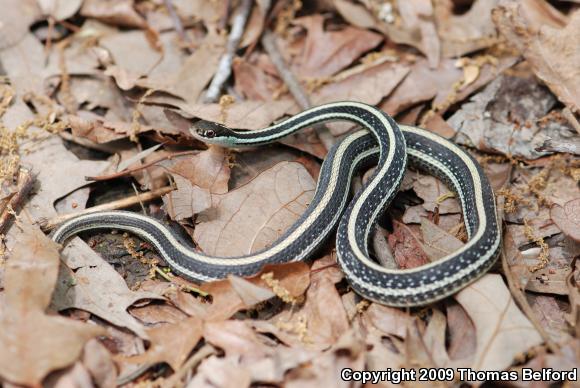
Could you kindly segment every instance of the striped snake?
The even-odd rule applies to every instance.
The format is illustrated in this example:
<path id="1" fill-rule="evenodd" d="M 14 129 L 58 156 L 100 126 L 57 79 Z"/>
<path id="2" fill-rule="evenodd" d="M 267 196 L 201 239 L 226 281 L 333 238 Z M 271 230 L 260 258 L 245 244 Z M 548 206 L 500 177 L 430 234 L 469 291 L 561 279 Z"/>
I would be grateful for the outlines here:
<path id="1" fill-rule="evenodd" d="M 364 128 L 347 136 L 332 147 L 323 163 L 313 200 L 298 220 L 268 248 L 248 255 L 226 258 L 210 257 L 187 247 L 157 220 L 136 213 L 120 211 L 95 212 L 80 216 L 62 224 L 52 235 L 54 241 L 62 243 L 79 232 L 94 229 L 117 229 L 130 232 L 151 243 L 172 269 L 179 274 L 192 280 L 206 282 L 224 278 L 229 274 L 247 276 L 257 273 L 265 264 L 298 261 L 311 257 L 338 225 L 336 236 L 336 246 L 338 262 L 353 289 L 367 299 L 391 306 L 416 306 L 432 303 L 456 292 L 485 273 L 493 264 L 499 253 L 501 236 L 497 220 L 493 191 L 479 164 L 467 153 L 451 142 L 421 128 L 399 125 L 388 115 L 372 106 L 355 102 L 336 102 L 309 109 L 270 127 L 254 131 L 238 131 L 210 121 L 198 121 L 191 130 L 193 136 L 207 143 L 228 147 L 254 146 L 269 143 L 316 123 L 332 121 L 349 121 Z M 469 240 L 462 248 L 438 260 L 416 268 L 397 270 L 384 268 L 371 259 L 368 248 L 371 231 L 377 219 L 393 199 L 402 181 L 408 160 L 410 164 L 443 180 L 457 195 L 460 200 Z M 352 176 L 358 171 L 376 163 L 378 168 L 352 199 L 348 201 Z"/>

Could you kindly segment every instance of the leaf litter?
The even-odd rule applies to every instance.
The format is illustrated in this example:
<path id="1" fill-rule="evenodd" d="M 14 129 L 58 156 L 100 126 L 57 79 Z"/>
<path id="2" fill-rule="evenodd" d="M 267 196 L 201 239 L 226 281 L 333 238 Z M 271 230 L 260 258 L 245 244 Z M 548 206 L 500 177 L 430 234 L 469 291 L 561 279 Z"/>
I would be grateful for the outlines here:
<path id="1" fill-rule="evenodd" d="M 578 161 L 580 78 L 577 65 L 580 12 L 576 3 L 502 0 L 394 2 L 335 0 L 302 5 L 301 1 L 256 2 L 238 48 L 233 50 L 232 72 L 217 103 L 203 103 L 207 87 L 214 77 L 240 8 L 252 1 L 81 1 L 9 1 L 0 17 L 0 201 L 2 240 L 0 268 L 0 343 L 0 381 L 6 385 L 94 385 L 102 388 L 126 383 L 158 386 L 343 385 L 339 371 L 435 367 L 511 370 L 547 367 L 563 370 L 577 367 L 580 298 L 578 288 L 580 165 Z M 318 130 L 301 133 L 273 146 L 241 150 L 206 147 L 191 137 L 187 128 L 199 118 L 243 129 L 259 129 L 300 111 L 294 92 L 301 88 L 313 105 L 351 99 L 378 106 L 405 123 L 422 125 L 460 144 L 477 159 L 492 182 L 505 224 L 503 265 L 442 303 L 410 310 L 387 307 L 361 299 L 348 286 L 337 266 L 332 242 L 327 243 L 312 262 L 269 266 L 250 278 L 231 277 L 214 283 L 194 284 L 171 274 L 151 247 L 129 237 L 98 233 L 87 240 L 76 238 L 61 251 L 39 231 L 61 217 L 102 203 L 121 208 L 127 195 L 136 197 L 134 210 L 180 223 L 182 237 L 208 255 L 235 256 L 257 251 L 270 245 L 300 216 L 312 198 L 321 163 L 328 149 Z M 381 223 L 384 243 L 371 246 L 390 250 L 398 266 L 409 269 L 441 258 L 466 242 L 459 203 L 442 181 L 415 172 L 408 174 L 403 189 Z M 261 43 L 261 34 L 271 29 L 287 69 L 277 67 Z M 334 143 L 356 126 L 331 123 L 329 136 Z M 103 178 L 92 183 L 85 176 Z"/>

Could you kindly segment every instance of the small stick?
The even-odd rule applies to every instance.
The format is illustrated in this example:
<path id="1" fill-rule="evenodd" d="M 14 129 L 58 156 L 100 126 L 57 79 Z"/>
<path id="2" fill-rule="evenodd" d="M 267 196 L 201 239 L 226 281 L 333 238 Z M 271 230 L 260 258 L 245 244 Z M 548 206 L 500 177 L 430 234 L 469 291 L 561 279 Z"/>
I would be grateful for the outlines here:
<path id="1" fill-rule="evenodd" d="M 191 54 L 192 52 L 191 47 L 191 43 L 185 33 L 183 26 L 179 17 L 173 5 L 172 0 L 164 0 L 165 6 L 171 18 L 174 25 L 175 30 L 179 37 L 186 45 L 186 51 Z"/>
<path id="2" fill-rule="evenodd" d="M 174 190 L 174 188 L 170 186 L 166 186 L 149 192 L 125 198 L 115 201 L 85 209 L 79 212 L 60 215 L 49 220 L 40 221 L 40 226 L 45 232 L 53 229 L 58 225 L 64 222 L 77 217 L 81 215 L 88 214 L 100 211 L 123 209 L 140 203 L 150 201 L 170 192 Z"/>
<path id="3" fill-rule="evenodd" d="M 104 181 L 118 178 L 149 167 L 158 163 L 165 160 L 171 160 L 172 158 L 186 155 L 195 154 L 200 151 L 194 150 L 192 151 L 184 151 L 175 153 L 161 157 L 153 161 L 137 166 L 133 168 L 123 170 L 123 171 L 107 175 L 93 177 L 88 176 L 84 178 L 89 181 Z"/>
<path id="4" fill-rule="evenodd" d="M 204 100 L 208 103 L 217 102 L 224 84 L 231 75 L 233 59 L 240 43 L 248 17 L 253 4 L 253 0 L 242 0 L 239 10 L 234 19 L 232 24 L 232 28 L 226 46 L 226 51 L 220 60 L 217 71 L 208 89 Z"/>
<path id="5" fill-rule="evenodd" d="M 17 192 L 13 194 L 9 201 L 3 209 L 0 215 L 0 234 L 3 234 L 7 231 L 10 224 L 18 211 L 25 201 L 33 186 L 35 179 L 28 169 L 21 168 L 18 175 Z"/>
<path id="6" fill-rule="evenodd" d="M 262 45 L 272 61 L 284 83 L 287 85 L 290 92 L 301 109 L 305 110 L 312 107 L 310 99 L 292 72 L 287 65 L 278 48 L 275 39 L 274 33 L 268 30 L 265 30 L 262 36 L 261 41 Z M 331 134 L 326 126 L 322 124 L 316 124 L 314 128 L 319 138 L 327 150 L 331 148 L 334 142 L 334 138 Z"/>

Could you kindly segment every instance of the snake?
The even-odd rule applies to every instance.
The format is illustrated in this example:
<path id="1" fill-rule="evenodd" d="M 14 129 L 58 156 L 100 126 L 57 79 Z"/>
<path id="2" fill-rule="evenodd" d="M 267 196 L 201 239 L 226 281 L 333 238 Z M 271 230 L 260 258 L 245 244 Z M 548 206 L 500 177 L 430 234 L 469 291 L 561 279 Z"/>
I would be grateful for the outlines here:
<path id="1" fill-rule="evenodd" d="M 387 114 L 374 106 L 354 101 L 343 101 L 313 107 L 263 129 L 246 131 L 229 127 L 216 122 L 199 120 L 189 130 L 194 137 L 208 144 L 232 148 L 254 147 L 275 142 L 302 129 L 330 121 L 347 121 L 361 127 L 332 146 L 323 160 L 313 198 L 301 216 L 270 246 L 253 253 L 232 257 L 212 257 L 192 248 L 157 219 L 129 211 L 103 211 L 84 214 L 63 223 L 51 235 L 55 242 L 63 244 L 71 237 L 83 231 L 98 229 L 111 229 L 127 231 L 150 243 L 174 272 L 194 282 L 209 282 L 225 278 L 229 275 L 246 276 L 255 275 L 267 264 L 301 261 L 311 258 L 336 230 L 336 251 L 337 261 L 352 289 L 362 297 L 381 304 L 399 307 L 423 306 L 443 299 L 457 292 L 483 275 L 493 266 L 500 252 L 501 238 L 493 190 L 480 165 L 469 153 L 451 141 L 422 128 L 398 124 Z M 464 218 L 467 240 L 463 246 L 439 259 L 415 268 L 389 269 L 377 263 L 369 251 L 369 240 L 375 225 L 399 190 L 408 165 L 441 179 L 457 195 Z M 352 177 L 370 166 L 376 166 L 372 175 L 350 199 Z"/>

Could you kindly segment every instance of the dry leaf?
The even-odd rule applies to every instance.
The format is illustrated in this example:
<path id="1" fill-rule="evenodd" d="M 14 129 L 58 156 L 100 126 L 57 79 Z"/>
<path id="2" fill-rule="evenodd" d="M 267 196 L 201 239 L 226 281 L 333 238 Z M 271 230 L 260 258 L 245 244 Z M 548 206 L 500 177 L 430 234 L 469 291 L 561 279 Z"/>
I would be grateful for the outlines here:
<path id="1" fill-rule="evenodd" d="M 393 251 L 398 267 L 405 269 L 418 267 L 429 262 L 429 258 L 425 252 L 421 243 L 413 232 L 410 227 L 400 222 L 393 220 L 393 233 L 388 236 L 388 241 Z"/>
<path id="2" fill-rule="evenodd" d="M 97 254 L 79 239 L 75 239 L 69 242 L 63 251 L 63 260 L 67 267 L 61 267 L 52 307 L 58 310 L 62 310 L 70 308 L 76 308 L 90 312 L 116 325 L 130 329 L 142 338 L 148 338 L 141 324 L 127 312 L 127 308 L 137 301 L 144 299 L 162 299 L 157 295 L 152 293 L 131 291 L 121 276 Z"/>
<path id="3" fill-rule="evenodd" d="M 298 75 L 302 77 L 316 78 L 330 76 L 348 66 L 363 54 L 378 45 L 383 39 L 379 34 L 349 26 L 339 31 L 324 31 L 324 18 L 321 14 L 294 19 L 293 23 L 304 27 L 308 32 L 301 53 L 294 63 Z"/>
<path id="4" fill-rule="evenodd" d="M 576 241 L 580 241 L 580 198 L 579 198 L 566 202 L 563 207 L 556 203 L 550 210 L 550 217 L 566 235 L 570 237 Z"/>
<path id="5" fill-rule="evenodd" d="M 268 126 L 274 121 L 287 114 L 293 113 L 296 108 L 294 101 L 288 99 L 268 102 L 256 101 L 243 101 L 224 108 L 219 104 L 206 104 L 184 105 L 179 106 L 185 113 L 191 116 L 210 121 L 218 122 L 232 128 L 251 129 L 260 129 Z"/>
<path id="6" fill-rule="evenodd" d="M 178 371 L 200 339 L 204 330 L 202 321 L 196 317 L 191 317 L 172 324 L 164 324 L 157 327 L 146 329 L 151 344 L 145 353 L 127 358 L 121 358 L 124 362 L 153 364 L 161 362 L 167 362 L 174 371 Z"/>
<path id="7" fill-rule="evenodd" d="M 100 327 L 45 313 L 48 306 L 56 283 L 59 264 L 58 246 L 42 233 L 39 228 L 28 224 L 20 224 L 21 231 L 18 235 L 18 243 L 14 248 L 6 265 L 6 272 L 4 282 L 4 304 L 0 318 L 0 345 L 3 350 L 0 354 L 0 374 L 4 379 L 17 384 L 39 386 L 43 378 L 50 372 L 70 365 L 79 357 L 86 342 L 91 338 L 104 333 Z"/>
<path id="8" fill-rule="evenodd" d="M 425 175 L 419 175 L 413 184 L 413 188 L 416 193 L 424 202 L 422 205 L 426 210 L 432 212 L 438 209 L 439 214 L 457 213 L 460 212 L 460 205 L 456 198 L 447 196 L 452 192 L 442 182 L 433 176 Z"/>
<path id="9" fill-rule="evenodd" d="M 315 182 L 301 164 L 290 162 L 282 162 L 267 170 L 247 184 L 226 194 L 212 196 L 213 208 L 205 214 L 200 214 L 198 218 L 199 223 L 194 232 L 194 238 L 206 254 L 226 257 L 252 253 L 267 246 L 283 234 L 285 230 L 297 220 L 307 207 L 314 193 Z"/>
<path id="10" fill-rule="evenodd" d="M 94 18 L 110 24 L 129 27 L 144 28 L 146 27 L 146 22 L 140 14 L 133 9 L 134 1 L 132 0 L 85 0 L 82 4 L 80 12 L 81 15 L 88 18 Z"/>
<path id="11" fill-rule="evenodd" d="M 455 295 L 455 299 L 460 303 L 472 320 L 476 328 L 477 344 L 477 350 L 472 363 L 472 367 L 477 370 L 504 370 L 512 364 L 515 357 L 527 351 L 532 347 L 541 344 L 543 340 L 531 323 L 516 305 L 500 275 L 494 275 L 488 274 Z"/>
<path id="12" fill-rule="evenodd" d="M 497 42 L 497 33 L 491 16 L 491 12 L 497 4 L 497 0 L 475 0 L 469 9 L 466 13 L 459 15 L 454 15 L 452 11 L 453 4 L 450 2 L 441 6 L 435 5 L 435 18 L 437 22 L 437 31 L 440 37 L 442 46 L 442 55 L 445 57 L 458 57 L 490 46 Z"/>
<path id="13" fill-rule="evenodd" d="M 372 105 L 376 105 L 396 87 L 406 77 L 410 70 L 409 66 L 389 63 L 385 63 L 371 67 L 359 73 L 353 75 L 341 80 L 322 87 L 313 94 L 312 99 L 313 104 L 317 105 L 332 102 L 349 100 L 363 102 Z"/>
<path id="14" fill-rule="evenodd" d="M 568 24 L 563 28 L 555 24 L 553 16 L 544 12 L 540 23 L 536 20 L 530 20 L 529 9 L 534 2 L 505 1 L 493 12 L 495 23 L 502 34 L 506 36 L 509 42 L 516 46 L 530 64 L 535 74 L 546 83 L 558 98 L 572 110 L 576 112 L 580 110 L 580 76 L 577 65 L 580 61 L 580 55 L 577 49 L 580 45 L 580 12 L 577 11 L 571 14 Z"/>
<path id="15" fill-rule="evenodd" d="M 40 13 L 37 2 L 33 0 L 28 0 L 24 1 L 20 0 L 8 0 L 3 3 L 3 11 L 0 15 L 0 50 L 2 50 L 17 43 L 28 34 L 30 25 L 38 15 Z"/>
<path id="16" fill-rule="evenodd" d="M 545 117 L 552 108 L 556 102 L 552 94 L 544 87 L 530 79 L 506 76 L 500 76 L 480 93 L 476 95 L 449 119 L 448 123 L 459 131 L 456 139 L 458 143 L 473 146 L 483 150 L 490 150 L 512 156 L 516 155 L 529 159 L 534 159 L 547 154 L 536 150 L 548 138 L 567 138 L 572 130 L 569 126 L 557 120 Z"/>

